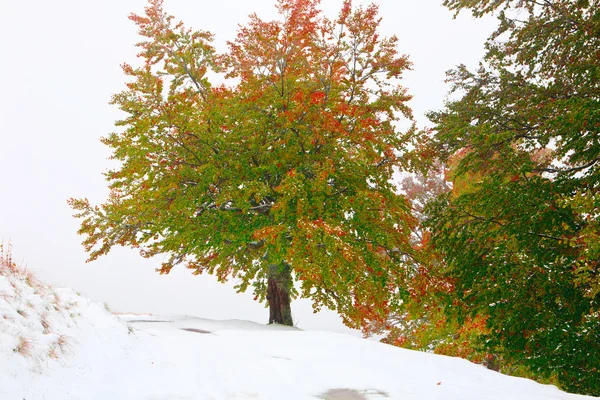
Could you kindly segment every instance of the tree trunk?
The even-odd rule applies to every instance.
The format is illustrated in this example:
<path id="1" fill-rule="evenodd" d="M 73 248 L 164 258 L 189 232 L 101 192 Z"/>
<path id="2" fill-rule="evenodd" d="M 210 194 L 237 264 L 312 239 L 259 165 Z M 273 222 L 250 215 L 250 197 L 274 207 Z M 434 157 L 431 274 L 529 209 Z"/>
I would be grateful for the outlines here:
<path id="1" fill-rule="evenodd" d="M 491 355 L 487 355 L 485 362 L 485 366 L 489 369 L 494 371 L 499 372 L 500 368 L 500 361 L 497 356 L 498 355 L 493 354 L 489 354 Z"/>
<path id="2" fill-rule="evenodd" d="M 286 264 L 280 265 L 269 265 L 268 270 L 267 300 L 269 304 L 269 324 L 277 324 L 293 326 L 291 310 L 290 291 L 292 282 L 291 275 L 291 270 L 290 266 Z"/>

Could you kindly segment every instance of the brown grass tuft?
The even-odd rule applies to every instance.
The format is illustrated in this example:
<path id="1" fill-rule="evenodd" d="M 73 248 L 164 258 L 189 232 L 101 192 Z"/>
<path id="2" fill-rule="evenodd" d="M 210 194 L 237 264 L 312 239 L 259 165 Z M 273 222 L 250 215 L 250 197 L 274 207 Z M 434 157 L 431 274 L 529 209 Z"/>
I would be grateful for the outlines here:
<path id="1" fill-rule="evenodd" d="M 14 298 L 14 296 L 9 293 L 5 292 L 1 292 L 3 293 L 0 293 L 0 298 L 1 298 L 7 302 L 9 302 L 13 300 Z"/>
<path id="2" fill-rule="evenodd" d="M 67 353 L 72 351 L 72 345 L 69 337 L 65 335 L 59 335 L 58 340 L 57 338 L 56 344 L 63 354 Z"/>
<path id="3" fill-rule="evenodd" d="M 13 351 L 20 354 L 25 357 L 27 357 L 32 356 L 33 344 L 32 340 L 23 336 L 22 336 L 20 337 L 19 338 L 19 342 Z"/>
<path id="4" fill-rule="evenodd" d="M 59 355 L 56 349 L 57 348 L 53 346 L 49 349 L 48 353 L 48 357 L 52 359 L 57 360 L 59 359 Z"/>
<path id="5" fill-rule="evenodd" d="M 33 273 L 33 272 L 27 270 L 23 270 L 23 274 L 26 282 L 30 287 L 35 288 L 40 286 L 39 282 Z"/>
<path id="6" fill-rule="evenodd" d="M 43 333 L 46 334 L 52 333 L 51 332 L 50 325 L 47 314 L 43 314 L 40 319 L 40 322 L 43 328 Z"/>
<path id="7" fill-rule="evenodd" d="M 5 269 L 9 270 L 9 271 L 14 273 L 18 272 L 17 264 L 13 262 L 12 257 L 12 247 L 10 243 L 5 247 L 3 243 L 0 243 L 0 270 Z"/>

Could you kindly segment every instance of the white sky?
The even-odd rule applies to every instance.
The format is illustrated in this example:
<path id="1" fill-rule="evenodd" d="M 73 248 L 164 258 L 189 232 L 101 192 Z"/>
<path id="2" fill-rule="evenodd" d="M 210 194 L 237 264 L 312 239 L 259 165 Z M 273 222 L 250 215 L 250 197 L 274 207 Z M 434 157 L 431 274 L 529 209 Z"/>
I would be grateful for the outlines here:
<path id="1" fill-rule="evenodd" d="M 11 242 L 16 260 L 22 261 L 45 282 L 57 286 L 69 286 L 95 300 L 106 302 L 116 311 L 186 314 L 219 319 L 234 318 L 265 322 L 269 316 L 263 305 L 253 301 L 251 294 L 235 294 L 230 284 L 221 285 L 211 276 L 194 276 L 181 267 L 165 277 L 154 273 L 160 261 L 142 259 L 135 251 L 119 248 L 94 263 L 84 264 L 86 257 L 77 234 L 78 225 L 65 201 L 70 197 L 87 197 L 94 203 L 102 202 L 108 192 L 102 174 L 109 166 L 108 151 L 98 139 L 111 132 L 120 112 L 108 104 L 111 94 L 121 91 L 125 80 L 119 64 L 133 61 L 137 52 L 133 45 L 138 41 L 135 27 L 127 17 L 131 12 L 142 13 L 145 0 L 0 0 L 0 191 L 0 241 Z M 410 55 L 415 70 L 407 75 L 404 84 L 416 98 L 410 103 L 421 127 L 426 124 L 425 112 L 442 107 L 448 87 L 444 82 L 445 71 L 460 63 L 475 67 L 483 52 L 483 42 L 496 24 L 492 19 L 474 20 L 466 13 L 454 21 L 450 12 L 441 6 L 442 0 L 378 0 L 382 17 L 382 31 L 387 36 L 395 34 L 400 38 L 399 51 Z M 216 36 L 216 44 L 222 51 L 225 41 L 233 38 L 237 28 L 252 11 L 266 19 L 275 17 L 274 0 L 233 0 L 207 1 L 165 0 L 165 9 L 188 26 L 213 32 Z M 345 330 L 335 314 L 326 311 L 313 316 L 309 301 L 301 300 L 292 304 L 295 321 L 303 329 Z M 328 16 L 335 18 L 343 0 L 322 0 L 322 6 Z M 355 0 L 355 4 L 367 4 L 366 1 Z"/>

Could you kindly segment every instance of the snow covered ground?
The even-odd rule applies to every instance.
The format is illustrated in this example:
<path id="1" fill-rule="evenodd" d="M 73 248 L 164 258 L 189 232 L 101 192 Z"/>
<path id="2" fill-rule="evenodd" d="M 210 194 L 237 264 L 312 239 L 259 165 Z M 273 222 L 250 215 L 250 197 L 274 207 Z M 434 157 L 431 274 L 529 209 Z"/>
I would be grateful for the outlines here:
<path id="1" fill-rule="evenodd" d="M 567 394 L 551 386 L 541 385 L 529 380 L 504 376 L 464 360 L 406 350 L 338 333 L 301 330 L 278 326 L 267 326 L 245 321 L 216 321 L 184 316 L 114 315 L 102 304 L 91 302 L 68 289 L 53 289 L 37 283 L 33 277 L 17 269 L 0 266 L 0 400 L 94 400 L 275 399 L 317 399 L 342 400 L 386 399 L 516 399 L 582 399 L 590 397 Z"/>

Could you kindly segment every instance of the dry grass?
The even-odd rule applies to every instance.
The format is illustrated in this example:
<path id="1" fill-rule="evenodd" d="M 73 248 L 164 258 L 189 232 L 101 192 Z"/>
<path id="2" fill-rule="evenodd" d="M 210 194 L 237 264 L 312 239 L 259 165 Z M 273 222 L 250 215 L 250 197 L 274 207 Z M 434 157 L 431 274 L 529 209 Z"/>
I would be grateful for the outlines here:
<path id="1" fill-rule="evenodd" d="M 62 308 L 62 303 L 61 305 L 62 299 L 58 293 L 54 292 L 52 295 L 53 297 L 53 301 L 51 301 L 52 305 L 52 308 L 54 308 L 54 310 L 62 314 L 64 314 L 64 310 Z"/>
<path id="2" fill-rule="evenodd" d="M 73 347 L 72 346 L 71 341 L 69 337 L 65 335 L 59 335 L 58 340 L 57 338 L 56 344 L 60 350 L 63 354 L 69 353 L 71 352 Z"/>
<path id="3" fill-rule="evenodd" d="M 43 314 L 40 319 L 40 322 L 43 328 L 43 332 L 44 334 L 48 334 L 51 333 L 50 322 L 49 324 L 48 316 L 47 314 Z"/>
<path id="4" fill-rule="evenodd" d="M 10 243 L 6 246 L 0 242 L 0 270 L 6 269 L 15 274 L 20 272 L 19 268 L 17 267 L 16 263 L 13 262 L 12 257 L 12 247 Z"/>
<path id="5" fill-rule="evenodd" d="M 39 282 L 35 277 L 34 273 L 27 270 L 25 267 L 17 265 L 14 261 L 12 257 L 12 247 L 10 244 L 6 245 L 0 242 L 0 273 L 4 270 L 9 272 L 9 274 L 20 278 L 25 280 L 28 285 L 34 288 L 41 286 Z M 14 282 L 11 282 L 12 286 L 16 288 Z"/>
<path id="6" fill-rule="evenodd" d="M 29 357 L 32 356 L 33 352 L 33 344 L 32 340 L 23 336 L 19 337 L 19 342 L 13 351 L 20 354 L 25 357 Z"/>
<path id="7" fill-rule="evenodd" d="M 0 243 L 0 272 L 7 276 L 11 285 L 14 290 L 14 294 L 17 298 L 21 294 L 18 286 L 17 281 L 23 280 L 25 283 L 36 291 L 44 289 L 31 270 L 30 272 L 24 267 L 18 265 L 13 261 L 12 254 L 12 248 L 10 245 L 6 246 Z"/>
<path id="8" fill-rule="evenodd" d="M 39 282 L 32 272 L 27 270 L 23 270 L 23 274 L 26 282 L 30 287 L 35 288 L 39 287 L 41 286 Z"/>
<path id="9" fill-rule="evenodd" d="M 11 294 L 6 292 L 2 292 L 1 294 L 0 292 L 0 298 L 6 301 L 6 302 L 10 302 L 11 301 L 16 297 Z"/>
<path id="10" fill-rule="evenodd" d="M 10 283 L 17 296 L 20 295 L 20 291 L 17 284 L 14 280 L 10 280 Z"/>
<path id="11" fill-rule="evenodd" d="M 48 357 L 55 360 L 58 360 L 60 357 L 56 349 L 57 348 L 53 346 L 49 349 L 48 353 Z"/>
<path id="12" fill-rule="evenodd" d="M 64 334 L 54 334 L 61 325 L 63 317 L 67 322 L 69 313 L 74 314 L 76 310 L 68 311 L 65 310 L 79 305 L 75 302 L 69 303 L 66 297 L 61 296 L 53 290 L 39 282 L 32 272 L 16 264 L 13 260 L 10 247 L 0 243 L 0 278 L 6 278 L 8 285 L 0 293 L 0 302 L 7 301 L 9 314 L 0 313 L 0 331 L 10 337 L 14 344 L 12 350 L 37 365 L 36 368 L 47 359 L 59 360 L 73 354 L 75 340 Z M 45 335 L 52 335 L 41 338 Z"/>

